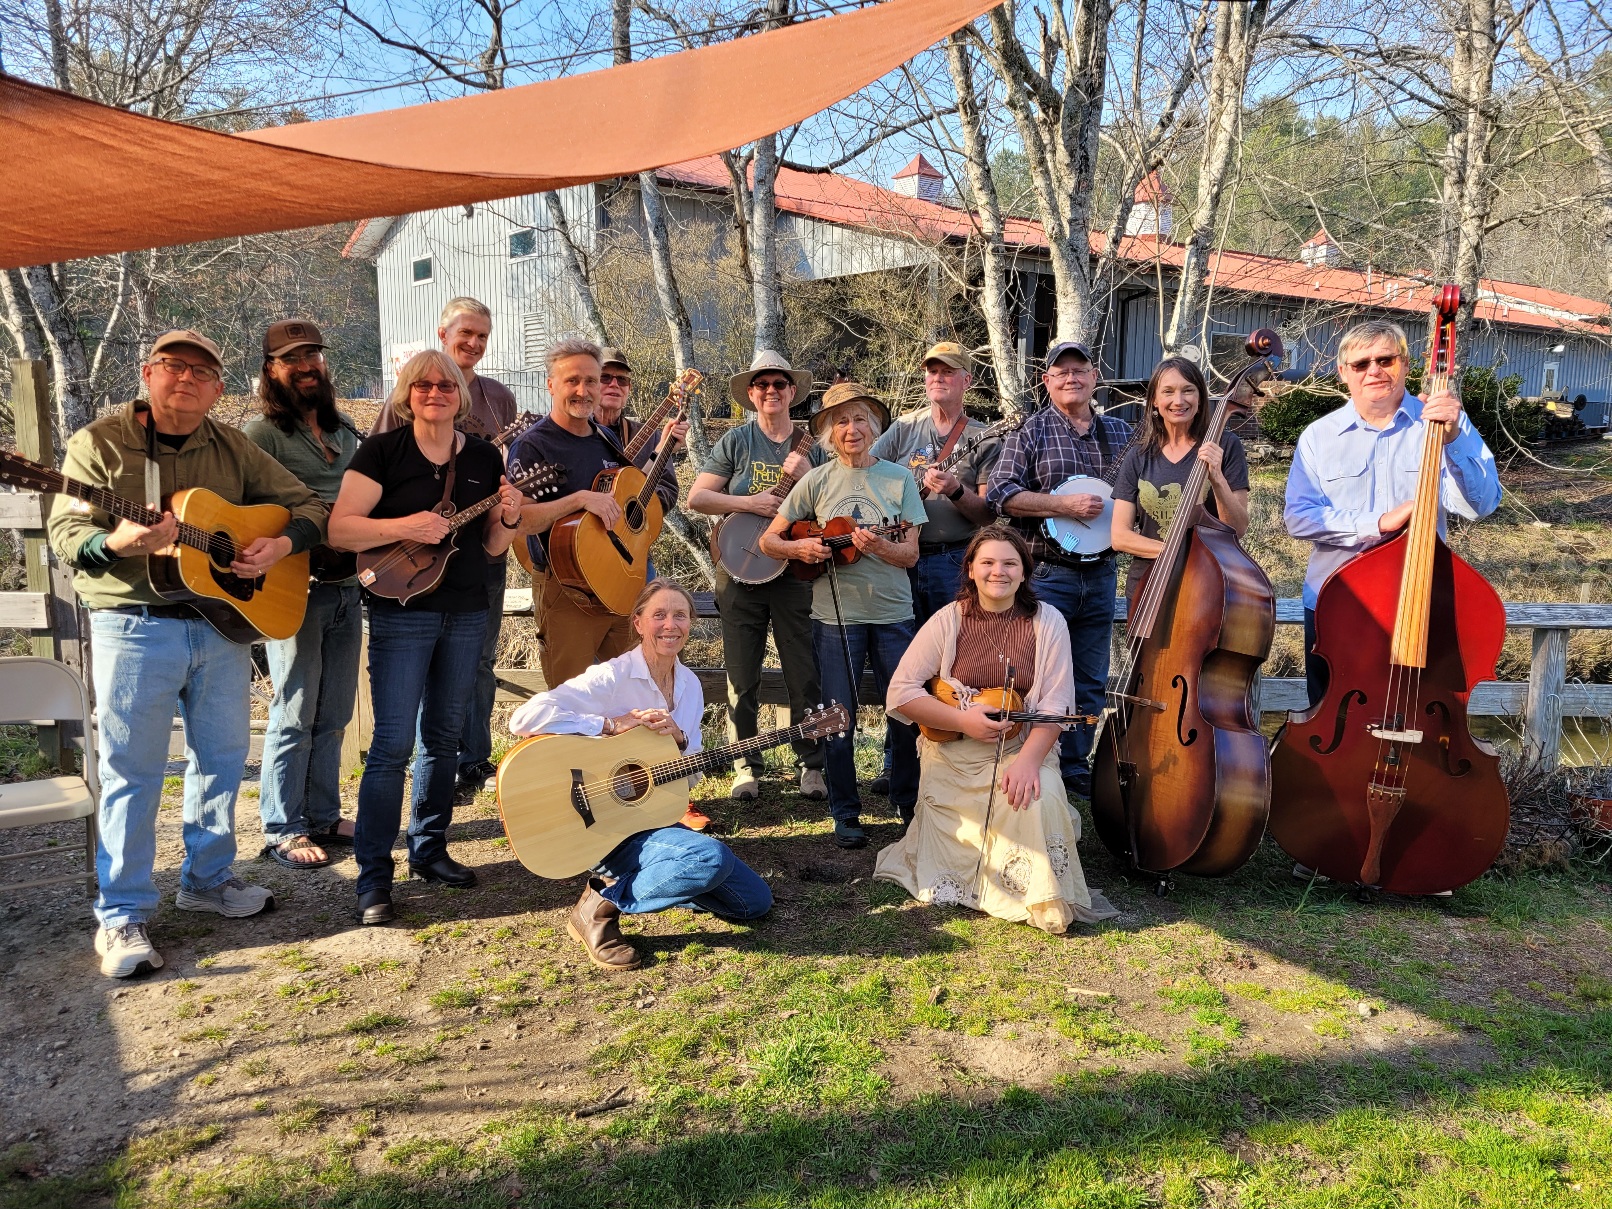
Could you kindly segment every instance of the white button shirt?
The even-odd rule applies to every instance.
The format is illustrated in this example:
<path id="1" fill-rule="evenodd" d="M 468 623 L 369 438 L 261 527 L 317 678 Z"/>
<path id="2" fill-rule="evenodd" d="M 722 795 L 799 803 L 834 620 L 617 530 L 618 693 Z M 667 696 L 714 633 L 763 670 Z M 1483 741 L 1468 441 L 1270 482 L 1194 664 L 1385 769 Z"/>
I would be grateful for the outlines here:
<path id="1" fill-rule="evenodd" d="M 648 668 L 640 646 L 611 660 L 595 664 L 562 685 L 535 695 L 511 715 L 508 728 L 516 735 L 552 734 L 601 735 L 606 720 L 638 709 L 667 709 L 666 703 Z M 689 742 L 685 755 L 701 751 L 701 724 L 704 710 L 703 691 L 698 677 L 678 660 L 674 677 L 674 702 L 669 712 Z"/>

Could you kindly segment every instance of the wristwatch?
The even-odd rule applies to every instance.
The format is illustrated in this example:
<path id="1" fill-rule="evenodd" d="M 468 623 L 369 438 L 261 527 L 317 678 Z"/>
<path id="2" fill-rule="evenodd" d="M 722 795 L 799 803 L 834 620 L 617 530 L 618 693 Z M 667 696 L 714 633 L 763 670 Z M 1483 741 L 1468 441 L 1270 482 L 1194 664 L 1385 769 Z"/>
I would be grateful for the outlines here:
<path id="1" fill-rule="evenodd" d="M 947 494 L 946 498 L 951 502 L 956 503 L 964 495 L 965 491 L 964 487 L 960 484 L 955 490 Z"/>

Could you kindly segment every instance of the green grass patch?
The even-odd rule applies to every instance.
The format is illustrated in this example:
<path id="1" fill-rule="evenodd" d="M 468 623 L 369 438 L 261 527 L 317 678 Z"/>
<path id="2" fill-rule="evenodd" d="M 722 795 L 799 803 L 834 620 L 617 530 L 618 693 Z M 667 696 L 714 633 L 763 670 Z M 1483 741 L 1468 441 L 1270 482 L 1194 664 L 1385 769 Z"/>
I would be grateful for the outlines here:
<path id="1" fill-rule="evenodd" d="M 406 1027 L 410 1023 L 406 1018 L 396 1014 L 378 1011 L 372 1011 L 348 1021 L 344 1026 L 347 1032 L 358 1034 L 368 1034 L 391 1031 Z"/>

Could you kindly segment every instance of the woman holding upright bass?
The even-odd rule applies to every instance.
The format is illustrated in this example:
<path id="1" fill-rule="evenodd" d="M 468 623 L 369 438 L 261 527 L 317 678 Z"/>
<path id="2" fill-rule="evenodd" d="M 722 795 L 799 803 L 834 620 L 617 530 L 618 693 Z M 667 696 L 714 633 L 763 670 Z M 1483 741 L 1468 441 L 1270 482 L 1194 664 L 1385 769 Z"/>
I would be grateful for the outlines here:
<path id="1" fill-rule="evenodd" d="M 405 425 L 364 442 L 352 459 L 331 513 L 330 541 L 339 547 L 361 552 L 405 540 L 433 546 L 448 537 L 450 521 L 442 512 L 461 511 L 497 493 L 502 499 L 484 521 L 457 537 L 459 547 L 436 588 L 405 603 L 367 591 L 370 632 L 369 666 L 374 715 L 373 737 L 360 786 L 354 843 L 359 914 L 364 925 L 392 920 L 393 845 L 399 828 L 404 768 L 419 739 L 407 851 L 410 871 L 454 888 L 475 885 L 474 873 L 448 856 L 446 834 L 451 818 L 460 737 L 488 618 L 487 562 L 504 554 L 518 530 L 522 496 L 508 484 L 499 452 L 489 442 L 454 431 L 454 421 L 469 409 L 469 391 L 457 365 L 444 352 L 428 349 L 405 363 L 387 402 Z"/>
<path id="2" fill-rule="evenodd" d="M 938 611 L 917 634 L 892 678 L 886 701 L 890 717 L 963 736 L 949 743 L 920 739 L 923 759 L 916 818 L 904 838 L 879 854 L 874 877 L 899 884 L 920 901 L 967 906 L 1007 920 L 1028 922 L 1050 933 L 1064 933 L 1073 922 L 1092 923 L 1118 915 L 1100 894 L 1088 889 L 1076 849 L 1081 829 L 1063 787 L 1057 745 L 1062 726 L 1055 721 L 1025 725 L 994 719 L 987 703 L 969 703 L 980 690 L 1003 687 L 1009 674 L 1028 711 L 1057 716 L 1073 710 L 1075 693 L 1068 626 L 1052 606 L 1038 603 L 1028 583 L 1034 565 L 1025 539 L 1006 527 L 986 527 L 970 541 L 963 558 L 964 581 L 957 600 Z M 1010 729 L 1012 733 L 997 760 L 998 740 Z M 956 706 L 939 699 L 939 691 L 959 701 Z"/>

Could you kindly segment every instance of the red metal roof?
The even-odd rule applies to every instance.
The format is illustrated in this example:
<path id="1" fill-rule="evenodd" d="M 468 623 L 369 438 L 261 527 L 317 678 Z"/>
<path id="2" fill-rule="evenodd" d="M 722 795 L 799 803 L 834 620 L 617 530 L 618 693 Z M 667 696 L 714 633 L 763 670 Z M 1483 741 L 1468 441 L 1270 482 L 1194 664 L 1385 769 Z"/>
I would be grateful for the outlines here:
<path id="1" fill-rule="evenodd" d="M 912 176 L 924 176 L 941 179 L 942 175 L 921 153 L 916 155 L 905 167 L 896 173 L 892 179 L 902 179 Z"/>

